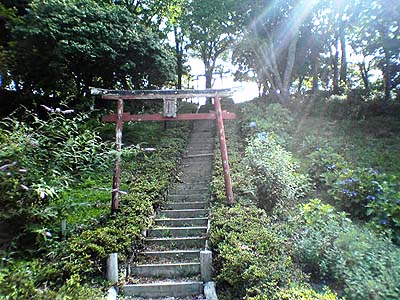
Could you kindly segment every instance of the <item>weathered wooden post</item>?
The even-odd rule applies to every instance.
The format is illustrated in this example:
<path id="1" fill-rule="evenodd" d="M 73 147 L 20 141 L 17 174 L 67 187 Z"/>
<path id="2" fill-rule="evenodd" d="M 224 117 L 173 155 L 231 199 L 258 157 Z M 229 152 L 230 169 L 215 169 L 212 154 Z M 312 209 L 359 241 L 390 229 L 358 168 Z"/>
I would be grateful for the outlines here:
<path id="1" fill-rule="evenodd" d="M 122 145 L 123 115 L 123 99 L 118 97 L 117 102 L 117 109 L 116 132 L 116 155 L 114 173 L 113 181 L 112 198 L 112 202 L 111 213 L 114 214 L 119 211 L 119 194 L 120 186 L 121 164 L 121 155 Z"/>
<path id="2" fill-rule="evenodd" d="M 227 149 L 225 132 L 224 128 L 222 112 L 220 100 L 217 96 L 214 99 L 214 103 L 216 115 L 218 131 L 219 138 L 221 151 L 222 160 L 224 173 L 224 177 L 226 192 L 227 201 L 228 205 L 232 205 L 234 202 L 231 179 L 230 174 L 230 170 Z"/>

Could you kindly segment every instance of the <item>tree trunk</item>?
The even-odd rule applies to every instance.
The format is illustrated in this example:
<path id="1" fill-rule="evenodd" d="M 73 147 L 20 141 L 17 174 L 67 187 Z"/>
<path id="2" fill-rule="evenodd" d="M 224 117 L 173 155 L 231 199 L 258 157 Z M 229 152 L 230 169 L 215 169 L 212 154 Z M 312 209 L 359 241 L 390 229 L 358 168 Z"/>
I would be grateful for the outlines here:
<path id="1" fill-rule="evenodd" d="M 340 83 L 344 84 L 345 86 L 347 83 L 347 59 L 346 44 L 346 40 L 344 28 L 340 28 L 340 33 L 341 53 L 341 59 L 340 78 Z"/>
<path id="2" fill-rule="evenodd" d="M 391 80 L 390 67 L 390 63 L 388 59 L 385 59 L 383 64 L 382 69 L 384 84 L 384 102 L 386 103 L 390 100 L 391 92 Z"/>
<path id="3" fill-rule="evenodd" d="M 304 76 L 299 76 L 298 81 L 299 81 L 297 89 L 297 94 L 300 94 L 301 93 L 301 89 L 303 84 L 304 78 Z"/>
<path id="4" fill-rule="evenodd" d="M 211 89 L 212 87 L 212 71 L 208 68 L 206 68 L 205 73 L 205 82 L 206 80 L 205 87 L 207 89 Z M 207 98 L 206 104 L 212 104 L 212 98 Z"/>
<path id="5" fill-rule="evenodd" d="M 183 56 L 182 41 L 181 37 L 180 37 L 176 27 L 174 26 L 175 47 L 176 52 L 177 64 L 177 81 L 176 88 L 178 89 L 182 89 L 182 85 L 183 67 Z"/>
<path id="6" fill-rule="evenodd" d="M 315 53 L 313 53 L 312 62 L 312 91 L 313 93 L 317 93 L 319 89 L 319 79 L 318 75 L 319 67 L 319 59 L 318 55 L 320 54 L 315 55 Z"/>
<path id="7" fill-rule="evenodd" d="M 339 95 L 339 37 L 340 36 L 336 35 L 335 40 L 335 55 L 333 61 L 333 94 L 337 95 L 338 93 Z"/>
<path id="8" fill-rule="evenodd" d="M 282 83 L 282 87 L 280 87 L 280 98 L 282 103 L 284 104 L 288 102 L 290 93 L 289 89 L 292 82 L 292 76 L 296 55 L 297 45 L 298 39 L 298 35 L 299 34 L 295 33 L 290 42 L 288 50 L 286 67 L 285 70 Z"/>
<path id="9" fill-rule="evenodd" d="M 361 62 L 363 63 L 359 63 L 358 65 L 361 75 L 367 94 L 371 93 L 370 92 L 369 76 L 367 66 L 366 68 L 365 62 Z"/>

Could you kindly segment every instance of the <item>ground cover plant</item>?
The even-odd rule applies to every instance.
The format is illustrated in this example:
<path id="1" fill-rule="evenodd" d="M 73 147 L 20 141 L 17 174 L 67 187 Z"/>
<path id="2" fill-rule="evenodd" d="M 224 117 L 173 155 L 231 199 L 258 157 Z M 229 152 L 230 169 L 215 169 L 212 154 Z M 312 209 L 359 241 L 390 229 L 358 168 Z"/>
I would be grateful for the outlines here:
<path id="1" fill-rule="evenodd" d="M 45 120 L 34 114 L 28 114 L 24 121 L 9 118 L 3 121 L 1 130 L 2 190 L 2 228 L 16 228 L 19 234 L 2 236 L 2 256 L 0 278 L 0 296 L 5 299 L 84 299 L 81 297 L 101 298 L 104 293 L 103 273 L 105 260 L 110 253 L 118 252 L 120 261 L 130 259 L 133 251 L 141 247 L 142 230 L 149 226 L 154 209 L 161 205 L 166 190 L 176 171 L 176 167 L 186 143 L 189 127 L 188 123 L 180 122 L 170 129 L 163 130 L 162 124 L 152 124 L 140 127 L 140 135 L 136 134 L 137 126 L 125 126 L 128 147 L 124 148 L 122 156 L 123 161 L 122 194 L 120 208 L 121 212 L 113 216 L 109 214 L 110 208 L 112 169 L 115 153 L 110 142 L 104 142 L 99 134 L 107 135 L 110 126 L 103 126 L 88 114 L 76 114 L 69 110 L 46 108 L 51 110 Z M 66 219 L 67 231 L 62 233 L 60 222 Z M 144 147 L 152 147 L 155 151 L 145 152 Z"/>

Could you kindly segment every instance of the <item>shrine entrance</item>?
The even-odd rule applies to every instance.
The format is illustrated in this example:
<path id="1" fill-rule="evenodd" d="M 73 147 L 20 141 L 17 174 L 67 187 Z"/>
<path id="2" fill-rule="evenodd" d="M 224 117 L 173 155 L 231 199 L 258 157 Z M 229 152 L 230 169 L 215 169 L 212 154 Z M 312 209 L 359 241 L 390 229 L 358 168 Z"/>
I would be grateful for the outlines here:
<path id="1" fill-rule="evenodd" d="M 181 90 L 112 90 L 95 88 L 91 88 L 91 94 L 99 96 L 104 100 L 111 100 L 116 101 L 117 107 L 116 113 L 102 117 L 103 122 L 116 122 L 116 148 L 117 152 L 121 152 L 122 146 L 122 139 L 123 123 L 133 121 L 139 122 L 150 121 L 171 121 L 194 120 L 216 120 L 220 145 L 221 154 L 223 165 L 227 204 L 231 206 L 234 202 L 227 149 L 223 119 L 229 119 L 231 120 L 236 118 L 236 114 L 221 110 L 221 98 L 231 96 L 233 92 L 231 89 Z M 214 111 L 207 113 L 199 113 L 177 114 L 177 99 L 195 98 L 196 97 L 206 97 L 214 99 Z M 128 112 L 124 112 L 124 101 L 128 101 L 141 100 L 163 100 L 163 114 L 138 115 L 132 115 Z M 117 155 L 115 162 L 113 182 L 111 213 L 116 213 L 119 209 L 120 180 L 121 170 L 121 162 L 120 155 Z"/>

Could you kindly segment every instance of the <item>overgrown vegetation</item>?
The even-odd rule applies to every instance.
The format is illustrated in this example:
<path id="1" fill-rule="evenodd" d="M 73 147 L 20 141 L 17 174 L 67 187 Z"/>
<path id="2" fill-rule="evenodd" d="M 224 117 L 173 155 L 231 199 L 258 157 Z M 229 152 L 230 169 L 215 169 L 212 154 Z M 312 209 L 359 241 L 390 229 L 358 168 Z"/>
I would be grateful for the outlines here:
<path id="1" fill-rule="evenodd" d="M 398 240 L 397 213 L 399 206 L 397 202 L 399 190 L 395 178 L 396 166 L 383 164 L 378 170 L 380 158 L 375 156 L 385 137 L 377 137 L 374 143 L 369 143 L 369 149 L 360 149 L 366 139 L 358 130 L 376 132 L 380 128 L 371 128 L 366 124 L 382 117 L 370 117 L 364 121 L 351 120 L 344 117 L 338 120 L 326 115 L 304 115 L 297 110 L 292 111 L 277 104 L 267 104 L 264 98 L 241 105 L 240 130 L 231 123 L 227 125 L 232 171 L 233 184 L 238 205 L 233 208 L 217 208 L 225 201 L 218 163 L 212 186 L 215 196 L 214 207 L 214 221 L 211 240 L 226 236 L 218 244 L 214 243 L 216 254 L 214 265 L 219 274 L 226 274 L 217 278 L 222 295 L 227 294 L 230 299 L 295 299 L 329 299 L 338 297 L 328 291 L 324 294 L 322 287 L 328 287 L 347 299 L 396 299 L 400 286 L 397 279 L 400 273 L 396 259 L 400 253 L 396 244 Z M 299 275 L 288 281 L 278 281 L 270 284 L 267 259 L 274 259 L 277 255 L 261 255 L 258 246 L 275 232 L 275 244 L 280 246 L 291 259 L 292 265 L 286 272 Z M 246 215 L 250 224 L 259 224 L 267 220 L 267 224 L 257 225 L 234 226 L 241 215 Z M 256 206 L 267 210 L 253 219 L 246 214 Z M 352 137 L 355 143 L 349 143 L 349 132 L 339 129 L 353 127 Z M 239 266 L 249 271 L 227 272 L 233 266 Z M 384 152 L 392 160 L 396 160 L 396 154 Z M 245 250 L 251 252 L 253 260 L 248 261 Z M 386 116 L 391 122 L 386 124 L 398 124 L 394 118 Z M 317 195 L 325 200 L 306 200 Z M 362 155 L 364 161 L 360 164 L 355 164 Z M 235 137 L 231 134 L 239 132 L 243 135 Z M 320 120 L 311 128 L 311 121 Z M 235 246 L 235 251 L 223 252 Z M 387 130 L 395 132 L 395 125 Z M 288 278 L 286 273 L 279 278 Z M 286 268 L 287 264 L 282 263 L 281 267 Z"/>
<path id="2" fill-rule="evenodd" d="M 2 192 L 1 203 L 3 208 L 1 222 L 2 231 L 9 234 L 2 236 L 2 255 L 0 285 L 0 295 L 6 299 L 86 299 L 100 299 L 102 294 L 104 263 L 110 253 L 118 252 L 120 261 L 130 259 L 133 252 L 142 246 L 142 229 L 149 227 L 154 209 L 161 205 L 166 190 L 176 171 L 176 167 L 186 143 L 189 127 L 188 123 L 180 123 L 173 128 L 164 131 L 159 123 L 141 127 L 142 133 L 134 133 L 138 128 L 125 127 L 127 142 L 133 145 L 122 150 L 123 165 L 122 188 L 125 194 L 121 196 L 120 213 L 110 217 L 111 179 L 115 154 L 109 142 L 103 142 L 96 127 L 102 132 L 108 132 L 108 127 L 100 126 L 94 118 L 84 114 L 74 115 L 72 111 L 56 109 L 51 111 L 44 120 L 33 114 L 27 114 L 24 122 L 11 118 L 3 121 L 1 131 L 1 160 Z M 67 231 L 63 233 L 60 226 L 62 219 L 66 219 Z M 156 151 L 146 152 L 144 146 L 154 147 Z M 158 139 L 151 139 L 151 134 L 156 135 Z M 135 140 L 128 140 L 134 136 Z"/>

